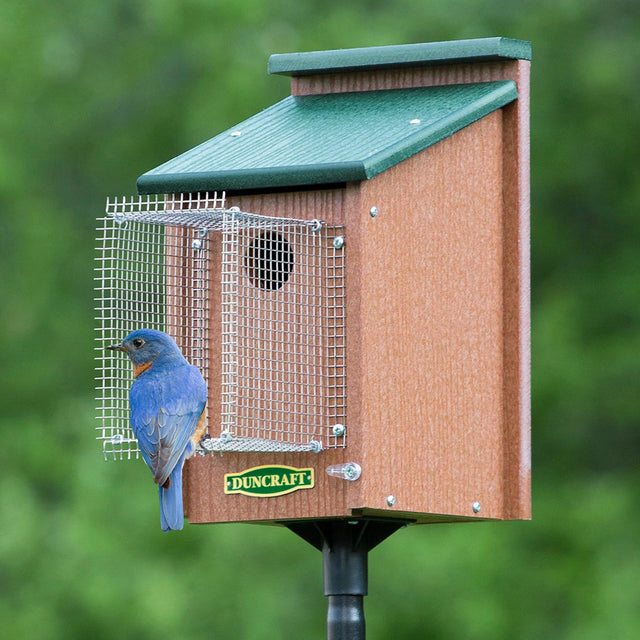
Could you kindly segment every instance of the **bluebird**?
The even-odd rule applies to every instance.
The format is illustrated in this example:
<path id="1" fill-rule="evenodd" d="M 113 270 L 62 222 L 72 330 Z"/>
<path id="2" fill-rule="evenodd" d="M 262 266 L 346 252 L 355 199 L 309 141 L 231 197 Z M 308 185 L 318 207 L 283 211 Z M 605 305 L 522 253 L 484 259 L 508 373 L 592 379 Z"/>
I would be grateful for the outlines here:
<path id="1" fill-rule="evenodd" d="M 182 470 L 184 461 L 192 455 L 206 427 L 204 423 L 204 410 L 207 399 L 207 388 L 204 380 L 198 369 L 187 362 L 173 338 L 160 331 L 149 329 L 139 329 L 131 333 L 119 344 L 106 348 L 126 353 L 132 362 L 135 379 L 129 393 L 131 427 L 138 441 L 143 458 L 153 473 L 155 482 L 159 487 L 161 525 L 163 531 L 183 529 Z"/>

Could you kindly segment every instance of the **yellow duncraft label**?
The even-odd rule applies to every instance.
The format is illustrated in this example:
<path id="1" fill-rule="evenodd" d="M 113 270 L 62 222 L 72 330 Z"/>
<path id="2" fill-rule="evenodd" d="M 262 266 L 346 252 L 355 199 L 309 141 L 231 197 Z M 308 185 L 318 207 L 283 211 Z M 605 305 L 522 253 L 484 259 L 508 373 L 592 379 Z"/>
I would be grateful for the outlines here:
<path id="1" fill-rule="evenodd" d="M 251 468 L 237 473 L 224 474 L 224 494 L 241 494 L 254 497 L 273 497 L 287 494 L 302 489 L 310 489 L 314 487 L 314 468 L 297 468 L 281 465 L 266 465 Z"/>

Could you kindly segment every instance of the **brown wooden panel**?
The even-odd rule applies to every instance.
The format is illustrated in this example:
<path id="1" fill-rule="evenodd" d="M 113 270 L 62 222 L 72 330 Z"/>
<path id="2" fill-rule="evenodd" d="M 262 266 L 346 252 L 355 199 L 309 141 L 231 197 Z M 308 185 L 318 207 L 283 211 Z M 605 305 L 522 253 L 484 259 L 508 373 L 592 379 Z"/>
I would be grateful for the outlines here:
<path id="1" fill-rule="evenodd" d="M 305 95 L 359 91 L 367 91 L 456 84 L 463 84 L 508 79 L 517 80 L 521 65 L 531 65 L 528 61 L 514 61 L 510 60 L 477 64 L 469 63 L 422 67 L 409 67 L 405 69 L 375 70 L 304 76 L 292 76 L 291 81 L 291 95 Z"/>
<path id="2" fill-rule="evenodd" d="M 355 431 L 348 436 L 348 449 L 325 450 L 318 454 L 282 453 L 231 453 L 196 456 L 185 465 L 185 503 L 190 523 L 287 520 L 300 518 L 342 516 L 350 514 L 349 504 L 361 504 L 358 496 L 359 484 L 329 477 L 325 470 L 328 465 L 348 461 L 359 449 L 358 435 Z M 244 211 L 277 217 L 308 219 L 319 219 L 334 225 L 344 224 L 346 189 L 331 189 L 326 190 L 231 197 L 227 199 L 227 207 L 238 206 Z M 314 468 L 316 488 L 276 497 L 262 498 L 224 494 L 224 475 L 267 464 L 277 464 Z M 211 328 L 212 354 L 218 360 L 210 364 L 211 371 L 219 370 L 221 327 L 220 320 L 219 245 L 215 245 L 218 256 L 214 258 L 218 266 L 212 268 Z M 210 376 L 209 402 L 210 434 L 219 434 L 220 414 L 220 377 L 218 372 L 217 378 Z"/>
<path id="3" fill-rule="evenodd" d="M 367 508 L 384 509 L 387 494 L 397 497 L 394 509 L 412 512 L 474 516 L 470 505 L 477 500 L 482 503 L 482 517 L 502 518 L 503 425 L 502 114 L 497 111 L 446 140 L 362 184 L 362 282 L 360 320 L 362 339 L 362 437 L 364 442 L 363 489 Z M 374 204 L 381 211 L 375 219 L 367 213 Z"/>
<path id="4" fill-rule="evenodd" d="M 504 468 L 504 490 L 505 518 L 531 518 L 531 466 L 530 335 L 530 250 L 529 91 L 530 62 L 518 61 L 510 67 L 510 76 L 518 85 L 519 99 L 504 109 L 504 143 L 503 166 L 504 202 L 504 303 L 505 384 L 504 393 L 509 402 L 505 404 L 505 438 L 511 445 L 505 449 Z"/>
<path id="5" fill-rule="evenodd" d="M 358 502 L 357 496 L 359 489 L 358 482 L 350 482 L 330 477 L 324 471 L 328 465 L 342 462 L 348 458 L 345 450 L 325 450 L 319 454 L 309 453 L 302 454 L 230 453 L 194 457 L 188 462 L 189 494 L 189 522 L 194 523 L 252 521 L 258 522 L 307 518 L 338 517 L 351 515 L 350 505 Z M 312 467 L 315 474 L 315 489 L 302 489 L 287 495 L 265 498 L 252 497 L 236 494 L 224 495 L 224 474 L 237 473 L 256 466 L 275 464 L 287 465 L 299 468 Z"/>
<path id="6" fill-rule="evenodd" d="M 222 369 L 220 365 L 222 354 L 221 334 L 222 328 L 221 303 L 221 282 L 220 278 L 221 268 L 222 237 L 220 233 L 209 233 L 207 239 L 209 250 L 209 272 L 210 276 L 209 287 L 209 330 L 208 353 L 209 361 L 207 382 L 208 390 L 207 414 L 208 420 L 207 431 L 211 434 L 218 435 L 221 416 Z M 186 462 L 183 472 L 183 503 L 185 516 L 189 517 L 192 510 L 197 508 L 201 493 L 199 482 L 194 476 L 194 465 L 199 457 L 197 454 Z"/>
<path id="7" fill-rule="evenodd" d="M 300 219 L 318 219 L 333 225 L 339 225 L 344 223 L 344 211 L 345 189 L 321 189 L 309 191 L 295 191 L 280 193 L 236 196 L 228 196 L 227 201 L 227 207 L 237 206 L 243 211 L 276 217 L 284 217 Z"/>

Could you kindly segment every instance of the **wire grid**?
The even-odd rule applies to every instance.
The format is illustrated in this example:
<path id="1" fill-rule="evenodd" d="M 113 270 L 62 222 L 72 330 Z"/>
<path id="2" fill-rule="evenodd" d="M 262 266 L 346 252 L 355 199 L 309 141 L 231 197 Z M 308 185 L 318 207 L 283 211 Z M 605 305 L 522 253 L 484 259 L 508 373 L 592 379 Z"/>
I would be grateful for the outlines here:
<path id="1" fill-rule="evenodd" d="M 332 240 L 342 230 L 319 222 L 267 217 L 224 208 L 224 195 L 208 194 L 194 198 L 183 195 L 108 200 L 106 217 L 100 218 L 96 296 L 98 328 L 97 375 L 99 435 L 106 458 L 139 458 L 139 448 L 129 425 L 128 392 L 133 379 L 129 362 L 121 353 L 104 350 L 138 327 L 161 329 L 173 336 L 187 358 L 209 379 L 209 288 L 212 260 L 207 254 L 207 232 L 222 231 L 222 396 L 220 436 L 202 440 L 201 451 L 318 451 L 323 448 L 345 446 L 345 384 L 344 249 L 335 249 Z"/>
<path id="2" fill-rule="evenodd" d="M 332 240 L 343 231 L 326 226 L 316 221 L 277 220 L 230 211 L 225 214 L 222 255 L 222 431 L 220 437 L 202 443 L 206 449 L 220 451 L 301 451 L 346 446 L 345 415 L 345 332 L 344 247 L 336 248 Z"/>
<path id="3" fill-rule="evenodd" d="M 133 379 L 132 367 L 123 353 L 104 350 L 107 346 L 119 343 L 130 332 L 141 327 L 165 331 L 173 337 L 187 359 L 199 368 L 204 378 L 208 379 L 209 339 L 208 333 L 210 260 L 206 248 L 206 235 L 209 223 L 213 228 L 221 216 L 220 208 L 224 206 L 224 194 L 176 195 L 107 200 L 106 217 L 99 218 L 95 295 L 97 328 L 96 346 L 97 436 L 102 443 L 105 458 L 122 459 L 138 458 L 140 454 L 137 442 L 129 425 L 128 393 Z"/>

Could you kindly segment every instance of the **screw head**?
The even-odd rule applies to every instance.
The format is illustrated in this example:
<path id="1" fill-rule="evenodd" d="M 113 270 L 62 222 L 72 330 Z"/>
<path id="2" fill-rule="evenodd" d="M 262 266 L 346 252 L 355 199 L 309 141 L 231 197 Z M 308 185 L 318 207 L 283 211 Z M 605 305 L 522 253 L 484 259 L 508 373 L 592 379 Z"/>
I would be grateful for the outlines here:
<path id="1" fill-rule="evenodd" d="M 198 250 L 202 249 L 203 244 L 203 240 L 201 238 L 197 238 L 192 241 L 192 247 L 194 250 Z"/>
<path id="2" fill-rule="evenodd" d="M 346 429 L 344 425 L 341 424 L 337 424 L 333 426 L 332 431 L 334 436 L 339 437 L 344 436 Z"/>
<path id="3" fill-rule="evenodd" d="M 333 240 L 333 247 L 336 249 L 341 249 L 344 245 L 345 241 L 344 236 L 336 236 Z"/>
<path id="4" fill-rule="evenodd" d="M 396 500 L 395 496 L 391 495 L 388 495 L 386 499 L 386 502 L 388 506 L 393 507 L 395 504 Z"/>
<path id="5" fill-rule="evenodd" d="M 481 503 L 478 501 L 474 501 L 472 504 L 472 508 L 474 513 L 479 513 L 481 510 Z"/>
<path id="6" fill-rule="evenodd" d="M 348 463 L 345 467 L 345 479 L 352 481 L 358 480 L 361 475 L 362 471 L 361 466 L 356 463 Z"/>
<path id="7" fill-rule="evenodd" d="M 371 217 L 375 218 L 378 214 L 379 212 L 377 207 L 376 206 L 372 206 L 369 211 Z"/>

